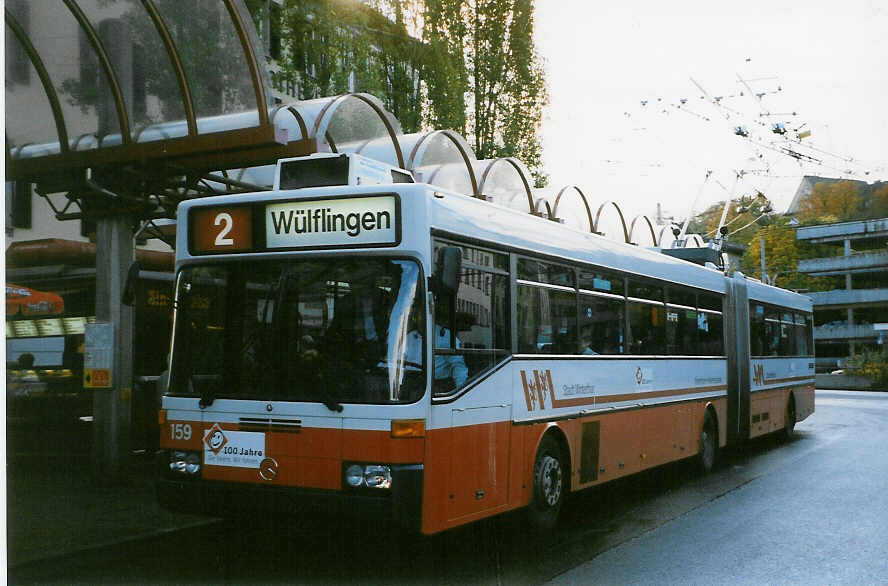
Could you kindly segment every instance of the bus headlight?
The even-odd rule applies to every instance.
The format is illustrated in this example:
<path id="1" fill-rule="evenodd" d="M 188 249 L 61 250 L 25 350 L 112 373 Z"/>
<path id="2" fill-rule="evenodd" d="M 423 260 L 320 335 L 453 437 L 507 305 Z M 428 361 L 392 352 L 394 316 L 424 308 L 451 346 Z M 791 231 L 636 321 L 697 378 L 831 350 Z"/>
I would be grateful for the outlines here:
<path id="1" fill-rule="evenodd" d="M 186 462 L 185 471 L 190 475 L 197 475 L 200 471 L 200 458 L 199 454 L 195 452 L 190 452 L 186 457 Z"/>
<path id="2" fill-rule="evenodd" d="M 200 474 L 201 468 L 201 459 L 200 452 L 175 450 L 169 452 L 169 469 L 172 474 L 179 475 L 196 476 Z"/>
<path id="3" fill-rule="evenodd" d="M 392 485 L 392 475 L 390 465 L 374 464 L 368 464 L 346 463 L 344 467 L 344 481 L 347 486 L 353 488 L 390 489 Z"/>
<path id="4" fill-rule="evenodd" d="M 364 470 L 362 466 L 356 464 L 352 464 L 346 468 L 345 478 L 348 485 L 355 488 L 360 487 L 364 481 Z"/>
<path id="5" fill-rule="evenodd" d="M 372 488 L 388 489 L 391 488 L 392 479 L 390 467 L 382 465 L 369 465 L 365 467 L 364 476 L 364 481 L 367 487 Z"/>
<path id="6" fill-rule="evenodd" d="M 183 451 L 170 451 L 170 471 L 178 473 L 184 473 L 186 468 L 186 453 Z"/>

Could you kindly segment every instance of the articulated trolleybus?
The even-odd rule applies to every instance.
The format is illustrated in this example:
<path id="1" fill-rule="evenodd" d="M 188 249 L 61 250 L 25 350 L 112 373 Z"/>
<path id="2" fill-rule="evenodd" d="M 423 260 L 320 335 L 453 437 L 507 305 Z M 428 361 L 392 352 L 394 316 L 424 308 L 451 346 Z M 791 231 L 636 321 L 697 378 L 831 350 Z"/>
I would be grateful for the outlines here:
<path id="1" fill-rule="evenodd" d="M 159 499 L 170 508 L 228 514 L 245 505 L 282 513 L 325 507 L 380 516 L 429 534 L 524 506 L 536 526 L 553 527 L 566 494 L 682 458 L 697 458 L 704 471 L 711 468 L 721 447 L 767 433 L 789 433 L 815 409 L 811 301 L 801 295 L 635 246 L 619 243 L 481 200 L 412 181 L 410 174 L 350 155 L 326 155 L 279 161 L 273 191 L 190 200 L 178 212 L 174 329 L 168 390 L 162 400 Z"/>

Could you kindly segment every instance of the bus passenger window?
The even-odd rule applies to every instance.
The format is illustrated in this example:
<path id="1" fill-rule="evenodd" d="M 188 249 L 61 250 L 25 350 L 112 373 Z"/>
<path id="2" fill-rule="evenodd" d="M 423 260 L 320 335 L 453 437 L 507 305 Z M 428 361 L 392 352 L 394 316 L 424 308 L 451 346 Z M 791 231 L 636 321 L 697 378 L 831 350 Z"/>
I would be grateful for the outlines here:
<path id="1" fill-rule="evenodd" d="M 764 306 L 757 304 L 750 304 L 749 316 L 750 322 L 750 352 L 751 356 L 764 356 L 768 354 L 768 347 L 765 320 L 765 311 Z"/>
<path id="2" fill-rule="evenodd" d="M 765 319 L 766 337 L 768 345 L 766 355 L 772 356 L 776 356 L 780 355 L 781 336 L 781 330 L 779 321 L 777 311 L 773 309 L 767 308 L 765 314 Z"/>
<path id="3" fill-rule="evenodd" d="M 663 305 L 629 301 L 628 306 L 630 341 L 629 353 L 637 355 L 662 355 L 665 350 L 665 313 Z"/>
<path id="4" fill-rule="evenodd" d="M 694 355 L 698 353 L 696 332 L 697 330 L 697 312 L 687 308 L 667 306 L 666 311 L 666 355 Z"/>
<path id="5" fill-rule="evenodd" d="M 436 301 L 434 330 L 434 355 L 433 392 L 439 395 L 448 394 L 462 387 L 509 355 L 510 337 L 508 331 L 508 279 L 506 275 L 485 271 L 481 267 L 498 268 L 502 263 L 496 258 L 506 256 L 462 246 L 464 259 L 459 289 L 454 299 L 439 295 Z M 451 313 L 451 300 L 457 303 Z M 451 346 L 451 330 L 455 337 Z M 451 324 L 450 315 L 456 316 Z"/>
<path id="6" fill-rule="evenodd" d="M 795 323 L 795 335 L 797 346 L 797 356 L 807 356 L 810 354 L 808 344 L 807 328 L 805 315 L 801 313 L 794 313 Z"/>
<path id="7" fill-rule="evenodd" d="M 719 312 L 700 310 L 697 314 L 698 327 L 697 330 L 699 342 L 699 354 L 706 356 L 724 356 L 724 349 L 723 316 Z"/>
<path id="8" fill-rule="evenodd" d="M 580 328 L 580 344 L 579 353 L 589 355 L 603 354 L 610 355 L 623 354 L 624 336 L 624 300 L 588 295 L 581 295 L 579 320 Z"/>
<path id="9" fill-rule="evenodd" d="M 518 352 L 529 354 L 575 354 L 579 352 L 576 327 L 576 296 L 572 293 L 530 286 L 518 285 Z"/>

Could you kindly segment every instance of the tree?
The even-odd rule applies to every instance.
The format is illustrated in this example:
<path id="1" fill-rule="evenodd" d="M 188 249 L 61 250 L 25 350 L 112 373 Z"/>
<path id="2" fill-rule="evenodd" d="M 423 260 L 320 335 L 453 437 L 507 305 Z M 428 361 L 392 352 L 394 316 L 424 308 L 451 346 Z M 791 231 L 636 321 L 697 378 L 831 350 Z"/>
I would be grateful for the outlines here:
<path id="1" fill-rule="evenodd" d="M 410 35 L 410 30 L 417 27 L 410 17 L 420 12 L 419 0 L 375 0 L 363 3 L 346 0 L 288 0 L 281 11 L 279 23 L 283 47 L 279 61 L 282 79 L 299 85 L 301 97 L 308 98 L 337 95 L 354 91 L 371 93 L 381 99 L 386 109 L 397 118 L 405 132 L 415 132 L 421 128 L 423 103 L 420 79 L 428 51 L 420 41 Z"/>
<path id="2" fill-rule="evenodd" d="M 756 231 L 741 262 L 742 271 L 747 275 L 762 279 L 760 238 L 764 236 L 766 266 L 766 270 L 773 283 L 783 288 L 799 290 L 826 290 L 830 288 L 831 279 L 823 277 L 811 277 L 797 271 L 799 259 L 815 258 L 824 254 L 819 247 L 800 247 L 797 242 L 795 229 L 785 217 L 773 218 L 769 225 Z"/>
<path id="3" fill-rule="evenodd" d="M 811 194 L 800 203 L 798 214 L 799 219 L 805 221 L 818 221 L 826 223 L 850 220 L 860 217 L 863 205 L 863 199 L 858 186 L 853 181 L 841 181 L 830 184 L 821 181 L 815 185 Z"/>
<path id="4" fill-rule="evenodd" d="M 760 192 L 755 195 L 745 195 L 731 200 L 724 224 L 728 229 L 729 238 L 731 242 L 747 246 L 756 234 L 761 224 L 768 224 L 768 217 L 764 215 L 773 207 L 770 201 Z M 724 210 L 725 201 L 714 203 L 701 213 L 694 216 L 689 225 L 688 234 L 699 234 L 708 240 L 717 236 L 721 216 Z"/>
<path id="5" fill-rule="evenodd" d="M 534 175 L 537 186 L 544 186 L 547 180 L 542 168 L 542 149 L 539 136 L 543 108 L 548 100 L 543 68 L 533 42 L 533 0 L 426 0 L 424 39 L 438 58 L 436 64 L 443 66 L 437 71 L 430 71 L 426 79 L 431 103 L 429 121 L 458 131 L 467 136 L 477 156 L 482 159 L 513 156 L 525 163 Z"/>
<path id="6" fill-rule="evenodd" d="M 871 218 L 879 218 L 888 217 L 888 185 L 884 185 L 873 193 L 871 204 Z"/>

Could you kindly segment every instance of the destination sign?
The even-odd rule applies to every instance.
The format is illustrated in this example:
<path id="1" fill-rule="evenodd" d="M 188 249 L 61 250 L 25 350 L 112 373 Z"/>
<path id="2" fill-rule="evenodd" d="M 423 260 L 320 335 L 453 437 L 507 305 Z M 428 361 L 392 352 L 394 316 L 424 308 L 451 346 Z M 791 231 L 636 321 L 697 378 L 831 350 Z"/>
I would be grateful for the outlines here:
<path id="1" fill-rule="evenodd" d="M 395 245 L 399 242 L 398 215 L 398 201 L 394 195 L 288 202 L 268 204 L 265 208 L 265 228 L 266 248 L 288 248 Z"/>

